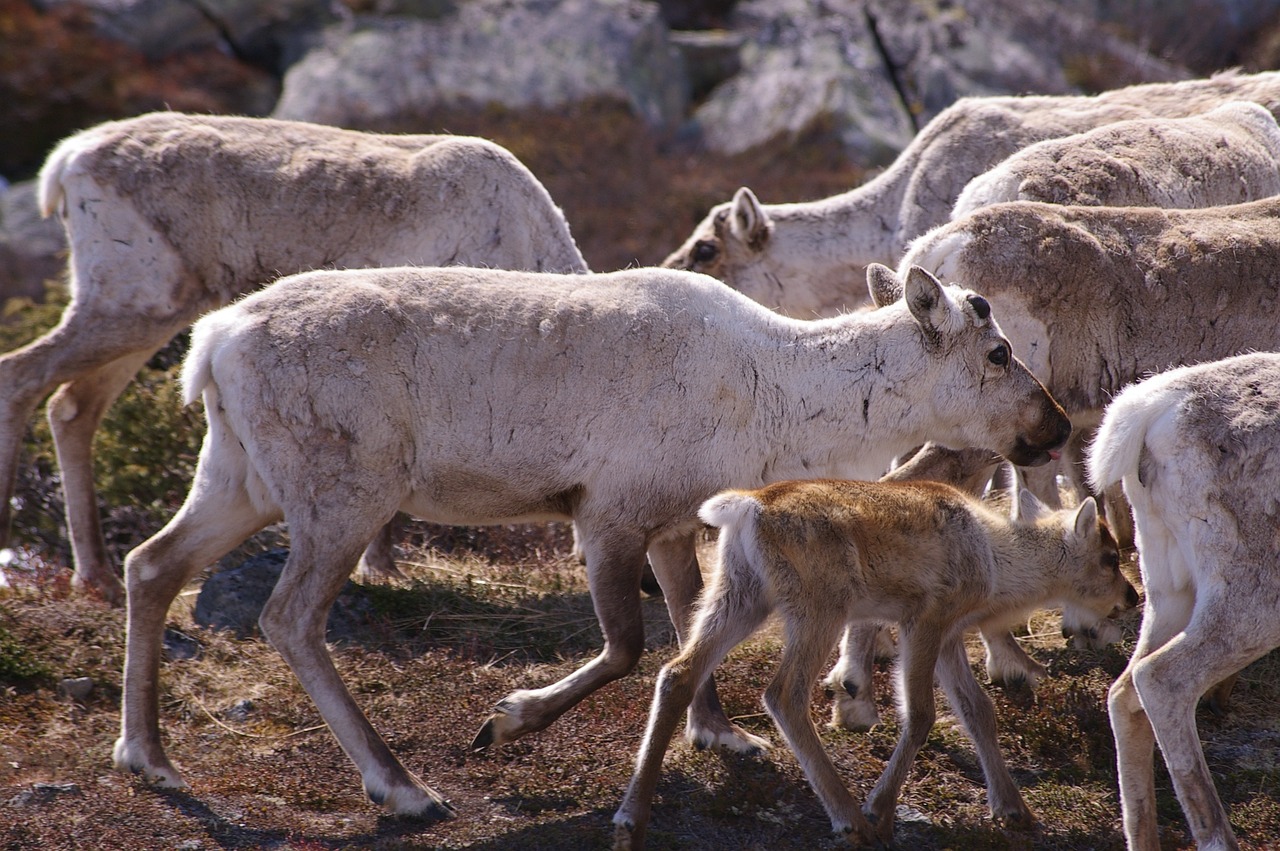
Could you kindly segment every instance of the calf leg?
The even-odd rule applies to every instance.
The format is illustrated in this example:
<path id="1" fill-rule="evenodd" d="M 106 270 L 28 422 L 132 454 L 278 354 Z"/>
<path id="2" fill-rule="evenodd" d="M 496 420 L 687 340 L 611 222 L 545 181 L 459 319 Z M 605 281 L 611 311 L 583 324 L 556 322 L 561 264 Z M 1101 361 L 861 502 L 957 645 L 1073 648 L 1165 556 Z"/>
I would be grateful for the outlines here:
<path id="1" fill-rule="evenodd" d="M 766 618 L 768 610 L 760 601 L 726 589 L 723 593 L 713 593 L 693 624 L 690 635 L 679 654 L 662 669 L 658 677 L 648 722 L 637 758 L 636 768 L 624 798 L 613 820 L 615 827 L 615 849 L 642 849 L 653 797 L 663 759 L 682 713 L 711 682 L 712 673 L 732 648 L 751 634 Z M 761 749 L 768 744 L 738 729 L 737 734 Z"/>
<path id="2" fill-rule="evenodd" d="M 891 844 L 896 803 L 915 756 L 926 740 L 936 718 L 933 689 L 934 675 L 942 640 L 942 627 L 938 624 L 913 623 L 899 624 L 899 661 L 903 729 L 892 755 L 864 806 L 864 811 L 872 823 L 877 837 L 886 844 Z"/>
<path id="3" fill-rule="evenodd" d="M 990 681 L 997 684 L 1013 686 L 1024 683 L 1034 688 L 1047 673 L 1046 668 L 1028 655 L 1007 628 L 984 625 L 979 631 L 986 650 L 985 665 Z"/>
<path id="4" fill-rule="evenodd" d="M 807 778 L 831 819 L 833 831 L 841 835 L 853 834 L 864 842 L 870 840 L 872 831 L 823 747 L 809 713 L 813 685 L 842 625 L 842 612 L 819 609 L 818 601 L 809 601 L 810 605 L 801 612 L 784 611 L 784 643 L 778 672 L 765 691 L 765 707 L 798 760 Z"/>
<path id="5" fill-rule="evenodd" d="M 655 542 L 649 548 L 649 559 L 663 592 L 670 617 L 682 645 L 688 641 L 694 610 L 694 605 L 703 583 L 696 555 L 696 538 L 693 532 Z M 690 703 L 686 728 L 686 739 L 697 748 L 713 747 L 742 752 L 753 752 L 760 749 L 760 740 L 730 722 L 719 701 L 713 674 L 708 672 Z"/>
<path id="6" fill-rule="evenodd" d="M 515 691 L 501 700 L 475 737 L 472 746 L 476 750 L 512 741 L 522 736 L 545 728 L 595 690 L 627 674 L 634 668 L 643 652 L 644 634 L 639 585 L 645 558 L 645 542 L 638 537 L 624 537 L 602 542 L 588 534 L 584 535 L 588 577 L 592 599 L 605 641 L 603 651 L 593 660 L 558 682 L 540 689 Z"/>
<path id="7" fill-rule="evenodd" d="M 999 749 L 995 713 L 990 699 L 973 676 L 962 641 L 958 638 L 943 645 L 937 664 L 937 674 L 949 701 L 974 745 L 986 779 L 989 803 L 994 819 L 1019 827 L 1032 827 L 1034 818 L 1013 781 Z"/>

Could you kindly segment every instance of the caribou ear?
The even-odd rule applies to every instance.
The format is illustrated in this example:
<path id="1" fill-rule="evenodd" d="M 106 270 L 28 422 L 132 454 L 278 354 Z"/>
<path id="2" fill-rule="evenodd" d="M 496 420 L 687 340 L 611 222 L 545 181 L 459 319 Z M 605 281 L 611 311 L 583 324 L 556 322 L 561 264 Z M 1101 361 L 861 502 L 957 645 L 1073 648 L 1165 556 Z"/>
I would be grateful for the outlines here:
<path id="1" fill-rule="evenodd" d="M 744 186 L 737 190 L 732 200 L 730 219 L 732 232 L 734 236 L 753 249 L 759 250 L 768 239 L 772 225 L 768 215 L 752 191 Z"/>
<path id="2" fill-rule="evenodd" d="M 871 263 L 866 268 L 867 284 L 872 303 L 877 307 L 883 307 L 896 301 L 902 297 L 903 289 L 902 283 L 893 270 L 888 267 L 878 263 Z"/>
<path id="3" fill-rule="evenodd" d="M 953 306 L 943 290 L 940 281 L 920 266 L 912 266 L 907 273 L 905 284 L 905 296 L 909 309 L 928 336 L 936 336 L 945 324 Z"/>
<path id="4" fill-rule="evenodd" d="M 1085 537 L 1091 534 L 1096 534 L 1098 519 L 1097 504 L 1091 495 L 1083 500 L 1075 515 L 1073 524 L 1076 537 Z"/>

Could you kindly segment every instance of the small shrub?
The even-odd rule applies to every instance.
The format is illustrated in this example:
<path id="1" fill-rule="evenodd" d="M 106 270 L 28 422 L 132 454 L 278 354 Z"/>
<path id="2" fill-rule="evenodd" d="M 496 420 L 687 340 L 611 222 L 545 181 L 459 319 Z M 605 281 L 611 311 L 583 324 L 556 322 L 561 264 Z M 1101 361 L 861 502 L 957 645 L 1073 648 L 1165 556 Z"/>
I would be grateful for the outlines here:
<path id="1" fill-rule="evenodd" d="M 95 437 L 95 477 L 102 505 L 109 507 L 104 530 L 108 537 L 108 549 L 117 560 L 166 521 L 181 502 L 190 483 L 204 431 L 204 419 L 199 409 L 182 407 L 177 379 L 186 339 L 185 333 L 155 356 L 111 408 Z M 41 410 L 31 421 L 25 434 L 14 499 L 12 541 L 65 563 L 70 561 L 60 478 L 48 423 Z M 0 329 L 0 350 L 8 351 L 30 342 L 53 327 L 70 299 L 63 287 L 50 287 L 44 304 L 15 299 L 7 303 Z"/>
<path id="2" fill-rule="evenodd" d="M 25 684 L 31 681 L 49 676 L 49 670 L 45 664 L 33 654 L 27 645 L 0 623 L 0 681 L 12 684 Z"/>

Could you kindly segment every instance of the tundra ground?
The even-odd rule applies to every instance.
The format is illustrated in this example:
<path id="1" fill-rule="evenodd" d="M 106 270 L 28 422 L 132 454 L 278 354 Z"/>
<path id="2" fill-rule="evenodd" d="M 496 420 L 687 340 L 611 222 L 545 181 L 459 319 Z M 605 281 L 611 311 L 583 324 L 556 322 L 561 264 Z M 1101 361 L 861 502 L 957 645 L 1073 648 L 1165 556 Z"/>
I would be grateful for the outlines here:
<path id="1" fill-rule="evenodd" d="M 192 620 L 195 584 L 173 605 L 169 635 L 198 653 L 194 658 L 168 661 L 162 668 L 161 715 L 169 753 L 191 784 L 190 792 L 159 791 L 110 767 L 111 744 L 118 732 L 124 613 L 65 593 L 66 570 L 13 569 L 0 608 L 0 847 L 16 849 L 107 848 L 436 849 L 568 849 L 608 847 L 611 817 L 628 780 L 658 668 L 675 650 L 662 601 L 645 601 L 649 649 L 637 673 L 596 693 L 553 727 L 491 752 L 471 753 L 470 740 L 496 701 L 513 689 L 550 683 L 596 653 L 600 640 L 581 568 L 570 557 L 565 529 L 515 529 L 444 539 L 452 554 L 430 548 L 431 536 L 404 549 L 407 582 L 371 588 L 375 612 L 360 631 L 332 648 L 338 667 L 375 725 L 406 764 L 450 798 L 460 815 L 436 826 L 386 816 L 361 794 L 358 776 L 279 656 L 263 641 L 200 628 Z M 1024 640 L 1052 673 L 1035 694 L 991 689 L 1000 719 L 1002 748 L 1041 825 L 1031 834 L 1002 830 L 991 823 L 976 757 L 945 709 L 904 790 L 895 842 L 903 849 L 1122 849 L 1105 691 L 1126 661 L 1138 620 L 1127 617 L 1124 643 L 1097 653 L 1070 650 L 1057 633 L 1056 616 L 1036 615 Z M 762 758 L 697 751 L 677 742 L 668 754 L 655 805 L 649 846 L 656 849 L 730 848 L 799 849 L 834 847 L 826 817 L 794 760 L 781 743 Z M 1211 768 L 1246 849 L 1280 848 L 1280 716 L 1280 669 L 1272 658 L 1245 671 L 1228 714 L 1199 716 Z M 717 676 L 726 709 L 748 731 L 779 741 L 758 699 L 777 662 L 778 637 L 767 630 L 734 652 Z M 891 751 L 899 730 L 892 722 L 865 735 L 823 729 L 823 739 L 850 786 L 865 795 Z M 1163 772 L 1160 814 L 1166 849 L 1187 848 L 1189 837 Z M 82 700 L 59 694 L 62 679 L 91 677 L 95 688 Z M 890 700 L 892 669 L 884 664 L 875 675 L 880 701 Z M 830 703 L 815 685 L 813 718 L 823 725 Z M 970 655 L 981 672 L 981 652 L 975 643 Z"/>

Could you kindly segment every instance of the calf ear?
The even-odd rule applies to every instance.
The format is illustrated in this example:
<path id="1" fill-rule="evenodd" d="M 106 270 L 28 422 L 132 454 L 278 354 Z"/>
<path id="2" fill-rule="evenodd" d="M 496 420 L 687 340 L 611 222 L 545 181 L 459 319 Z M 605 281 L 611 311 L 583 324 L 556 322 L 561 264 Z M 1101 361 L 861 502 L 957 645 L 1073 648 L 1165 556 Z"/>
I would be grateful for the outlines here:
<path id="1" fill-rule="evenodd" d="M 936 337 L 944 325 L 952 306 L 937 278 L 919 266 L 912 266 L 907 274 L 904 289 L 907 303 L 911 312 L 928 336 Z"/>
<path id="2" fill-rule="evenodd" d="M 866 268 L 867 284 L 872 303 L 877 307 L 882 307 L 897 301 L 903 295 L 903 286 L 901 281 L 893 270 L 888 267 L 878 263 L 871 263 Z"/>
<path id="3" fill-rule="evenodd" d="M 754 250 L 759 250 L 768 239 L 772 225 L 768 215 L 752 191 L 745 186 L 736 191 L 732 201 L 730 216 L 731 228 L 734 236 Z"/>
<path id="4" fill-rule="evenodd" d="M 1024 486 L 1021 474 L 1015 466 L 1012 470 L 1012 475 L 1010 487 L 1011 513 L 1011 520 L 1018 524 L 1029 524 L 1034 522 L 1047 511 L 1046 505 Z"/>
<path id="5" fill-rule="evenodd" d="M 1077 510 L 1074 520 L 1074 529 L 1076 537 L 1085 537 L 1092 534 L 1096 534 L 1098 519 L 1097 506 L 1094 499 L 1091 495 L 1085 499 Z"/>

